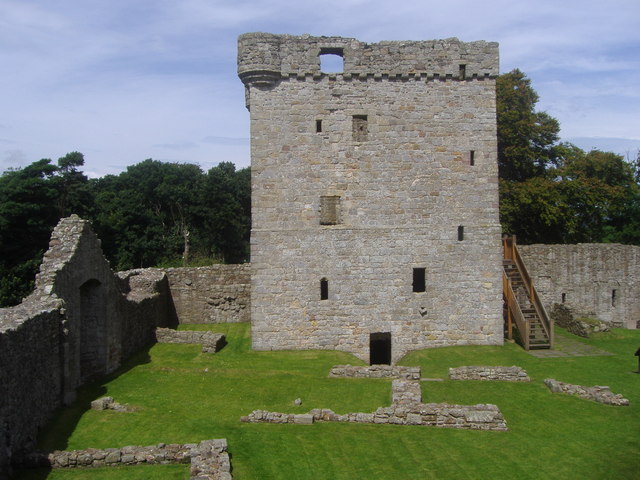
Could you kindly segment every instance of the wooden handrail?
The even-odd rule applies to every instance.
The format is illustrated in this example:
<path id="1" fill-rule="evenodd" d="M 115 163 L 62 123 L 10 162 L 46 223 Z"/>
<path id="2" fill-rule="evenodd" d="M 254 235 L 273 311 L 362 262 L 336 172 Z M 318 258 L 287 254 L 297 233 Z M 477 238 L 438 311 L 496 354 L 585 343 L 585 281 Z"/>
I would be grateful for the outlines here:
<path id="1" fill-rule="evenodd" d="M 512 288 L 511 283 L 504 271 L 503 272 L 503 291 L 505 295 L 508 309 L 512 314 L 520 335 L 523 345 L 522 345 L 525 350 L 529 350 L 530 341 L 529 334 L 530 327 L 529 322 L 524 316 L 522 312 L 519 304 L 516 298 L 515 293 Z"/>
<path id="2" fill-rule="evenodd" d="M 553 320 L 548 315 L 534 287 L 533 282 L 527 270 L 516 244 L 516 236 L 503 238 L 504 259 L 513 261 L 517 268 L 522 278 L 530 300 L 537 314 L 541 321 L 542 326 L 549 340 L 550 348 L 553 348 L 554 338 Z M 529 330 L 528 329 L 520 332 L 526 332 L 527 339 L 525 349 L 528 349 L 528 336 Z M 503 291 L 509 291 L 513 294 L 510 283 L 507 277 L 508 288 Z M 519 304 L 515 301 L 518 306 L 517 311 L 521 314 Z M 508 306 L 511 310 L 511 304 L 508 297 Z M 514 308 L 513 313 L 517 312 Z"/>

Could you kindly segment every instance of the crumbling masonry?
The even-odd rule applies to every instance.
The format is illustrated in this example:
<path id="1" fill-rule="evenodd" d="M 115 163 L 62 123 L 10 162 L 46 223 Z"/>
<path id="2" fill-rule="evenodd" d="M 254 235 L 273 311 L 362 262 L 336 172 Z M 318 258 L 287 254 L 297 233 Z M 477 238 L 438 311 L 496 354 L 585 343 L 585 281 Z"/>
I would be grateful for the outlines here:
<path id="1" fill-rule="evenodd" d="M 418 42 L 384 42 L 369 45 L 350 38 L 277 35 L 254 33 L 239 37 L 238 73 L 245 86 L 251 121 L 252 178 L 251 297 L 252 336 L 254 349 L 335 349 L 350 352 L 370 363 L 393 363 L 410 350 L 438 346 L 471 344 L 502 345 L 501 261 L 496 142 L 495 78 L 498 74 L 498 44 L 485 42 L 464 43 L 454 39 Z M 342 57 L 343 72 L 322 72 L 321 61 L 327 54 Z"/>

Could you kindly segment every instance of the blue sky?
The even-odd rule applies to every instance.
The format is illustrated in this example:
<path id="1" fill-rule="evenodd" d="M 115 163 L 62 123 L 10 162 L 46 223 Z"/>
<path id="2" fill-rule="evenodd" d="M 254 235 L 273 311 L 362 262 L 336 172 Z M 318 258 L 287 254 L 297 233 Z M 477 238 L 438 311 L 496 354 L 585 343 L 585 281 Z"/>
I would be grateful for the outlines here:
<path id="1" fill-rule="evenodd" d="M 196 163 L 207 169 L 223 161 L 232 161 L 240 167 L 249 165 L 249 126 L 242 85 L 236 75 L 236 36 L 252 31 L 353 37 L 369 43 L 384 40 L 423 40 L 457 37 L 464 41 L 484 40 L 500 42 L 501 73 L 518 67 L 530 77 L 540 97 L 538 108 L 560 120 L 562 137 L 585 149 L 599 148 L 633 156 L 640 147 L 640 2 L 636 0 L 535 0 L 447 0 L 327 0 L 321 1 L 245 0 L 1 0 L 0 11 L 0 170 L 26 165 L 41 158 L 57 158 L 72 150 L 85 153 L 85 172 L 94 177 L 117 172 L 147 158 L 168 161 Z"/>

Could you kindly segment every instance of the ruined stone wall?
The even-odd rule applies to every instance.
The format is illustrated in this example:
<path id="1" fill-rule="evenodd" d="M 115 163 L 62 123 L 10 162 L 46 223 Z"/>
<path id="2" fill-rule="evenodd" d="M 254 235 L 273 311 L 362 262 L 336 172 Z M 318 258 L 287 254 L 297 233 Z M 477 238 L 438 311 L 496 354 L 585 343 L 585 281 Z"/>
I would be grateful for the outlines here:
<path id="1" fill-rule="evenodd" d="M 216 265 L 194 268 L 172 268 L 165 270 L 169 282 L 169 286 L 174 307 L 180 323 L 191 324 L 238 322 L 250 322 L 250 267 L 247 263 L 239 265 Z"/>
<path id="2" fill-rule="evenodd" d="M 554 303 L 563 304 L 570 308 L 575 316 L 595 317 L 612 326 L 623 326 L 629 328 L 640 328 L 640 247 L 615 244 L 537 245 L 518 246 L 526 266 L 546 308 L 550 312 Z"/>
<path id="3" fill-rule="evenodd" d="M 39 428 L 45 424 L 54 410 L 74 400 L 77 387 L 116 369 L 127 356 L 152 342 L 156 327 L 170 324 L 171 312 L 167 310 L 168 287 L 165 274 L 156 272 L 154 276 L 147 272 L 125 275 L 120 279 L 113 274 L 100 248 L 100 243 L 87 222 L 73 215 L 62 220 L 54 230 L 37 277 L 34 292 L 18 306 L 0 310 L 0 463 L 0 477 L 7 472 L 12 457 L 33 448 Z"/>
<path id="4" fill-rule="evenodd" d="M 371 333 L 390 332 L 393 363 L 412 349 L 459 344 L 500 344 L 502 340 L 500 250 L 496 152 L 495 77 L 498 73 L 497 44 L 484 42 L 464 43 L 455 39 L 426 42 L 382 42 L 374 45 L 336 37 L 298 37 L 250 34 L 239 37 L 239 74 L 246 86 L 251 115 L 252 161 L 252 345 L 259 350 L 322 348 L 349 351 L 368 361 Z M 344 58 L 344 73 L 321 74 L 319 54 L 341 52 Z M 415 268 L 424 268 L 425 291 L 414 293 L 413 278 Z M 324 278 L 328 298 L 323 301 L 320 284 Z"/>
<path id="5" fill-rule="evenodd" d="M 0 309 L 0 478 L 7 478 L 10 460 L 13 453 L 35 443 L 38 428 L 46 423 L 51 412 L 60 406 L 63 392 L 63 374 L 61 360 L 61 302 L 53 300 L 46 302 L 35 302 L 30 299 L 18 306 Z"/>

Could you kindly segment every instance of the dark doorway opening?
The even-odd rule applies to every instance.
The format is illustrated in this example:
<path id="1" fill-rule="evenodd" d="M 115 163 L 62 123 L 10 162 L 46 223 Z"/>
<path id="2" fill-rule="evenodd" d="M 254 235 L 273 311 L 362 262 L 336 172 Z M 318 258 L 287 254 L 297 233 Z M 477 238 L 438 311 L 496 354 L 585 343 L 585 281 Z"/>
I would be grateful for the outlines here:
<path id="1" fill-rule="evenodd" d="M 370 365 L 379 364 L 384 364 L 391 365 L 391 332 L 379 332 L 370 334 Z"/>

